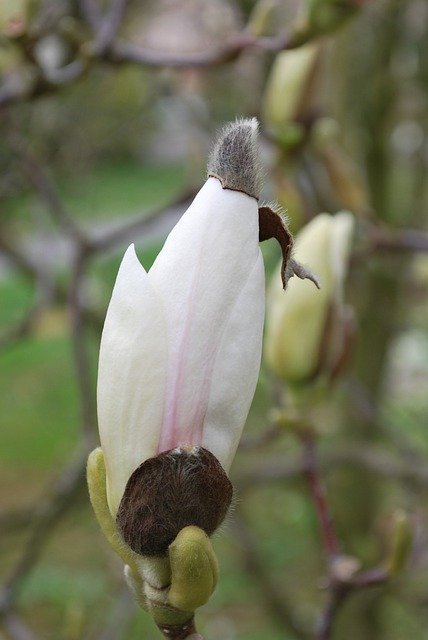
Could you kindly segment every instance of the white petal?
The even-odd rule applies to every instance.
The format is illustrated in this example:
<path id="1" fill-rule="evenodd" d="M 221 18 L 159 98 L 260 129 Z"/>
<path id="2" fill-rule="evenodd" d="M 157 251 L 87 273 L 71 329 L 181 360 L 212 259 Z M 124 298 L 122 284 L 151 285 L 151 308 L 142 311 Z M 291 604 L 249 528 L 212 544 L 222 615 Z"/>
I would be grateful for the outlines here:
<path id="1" fill-rule="evenodd" d="M 164 321 L 161 304 L 131 244 L 125 254 L 119 270 L 107 313 L 100 346 L 98 377 L 98 415 L 101 444 L 105 456 L 108 486 L 108 499 L 110 511 L 115 515 L 127 481 L 134 470 L 142 461 L 155 454 L 157 450 L 163 410 L 166 370 L 166 338 Z"/>
<path id="2" fill-rule="evenodd" d="M 166 450 L 181 444 L 200 444 L 218 349 L 231 313 L 243 287 L 259 256 L 258 239 L 258 206 L 256 200 L 242 193 L 222 188 L 218 179 L 209 178 L 192 204 L 171 233 L 148 276 L 163 299 L 167 324 L 169 353 L 165 410 L 159 451 Z"/>
<path id="3" fill-rule="evenodd" d="M 208 407 L 204 422 L 202 445 L 213 453 L 227 472 L 230 468 L 248 413 L 253 397 L 257 382 L 261 358 L 262 340 L 265 304 L 263 259 L 261 253 L 237 300 L 224 329 L 213 372 Z"/>

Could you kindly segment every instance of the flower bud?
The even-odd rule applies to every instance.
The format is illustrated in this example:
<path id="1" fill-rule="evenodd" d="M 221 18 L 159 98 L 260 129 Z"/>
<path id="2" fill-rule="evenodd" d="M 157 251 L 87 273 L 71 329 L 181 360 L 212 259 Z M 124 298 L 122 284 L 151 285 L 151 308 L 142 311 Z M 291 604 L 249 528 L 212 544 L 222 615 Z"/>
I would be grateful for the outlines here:
<path id="1" fill-rule="evenodd" d="M 301 230 L 296 239 L 295 255 L 298 260 L 305 264 L 319 276 L 322 290 L 316 292 L 305 282 L 294 278 L 289 282 L 286 298 L 278 285 L 276 273 L 273 278 L 267 296 L 265 355 L 266 362 L 276 375 L 293 384 L 302 384 L 310 382 L 317 376 L 322 374 L 330 379 L 335 376 L 348 350 L 349 339 L 350 311 L 344 304 L 343 298 L 346 273 L 354 222 L 352 215 L 346 211 L 335 215 L 320 214 Z"/>
<path id="2" fill-rule="evenodd" d="M 284 146 L 292 146 L 300 141 L 304 132 L 303 126 L 300 122 L 308 109 L 308 105 L 315 72 L 316 64 L 319 54 L 319 44 L 312 43 L 297 49 L 281 52 L 276 57 L 266 86 L 263 105 L 264 123 L 273 130 L 273 133 Z"/>
<path id="3" fill-rule="evenodd" d="M 404 567 L 410 554 L 413 540 L 413 533 L 410 521 L 408 516 L 403 510 L 397 510 L 394 515 L 394 520 L 392 528 L 391 547 L 386 566 L 389 574 L 394 575 L 401 571 Z"/>
<path id="4" fill-rule="evenodd" d="M 319 35 L 332 32 L 337 28 L 345 21 L 350 18 L 358 11 L 366 0 L 308 0 L 308 13 L 307 20 L 309 25 L 313 32 Z"/>

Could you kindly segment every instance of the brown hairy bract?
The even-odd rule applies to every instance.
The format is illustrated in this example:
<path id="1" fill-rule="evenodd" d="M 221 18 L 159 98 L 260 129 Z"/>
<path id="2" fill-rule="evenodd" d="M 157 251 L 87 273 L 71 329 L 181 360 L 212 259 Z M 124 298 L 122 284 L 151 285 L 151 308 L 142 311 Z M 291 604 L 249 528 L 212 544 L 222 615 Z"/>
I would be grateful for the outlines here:
<path id="1" fill-rule="evenodd" d="M 201 447 L 183 447 L 164 452 L 143 462 L 133 473 L 127 483 L 119 508 L 116 520 L 118 528 L 125 542 L 138 554 L 152 556 L 164 555 L 168 548 L 182 528 L 191 525 L 198 526 L 211 536 L 224 519 L 232 499 L 233 487 L 217 458 L 209 451 Z"/>

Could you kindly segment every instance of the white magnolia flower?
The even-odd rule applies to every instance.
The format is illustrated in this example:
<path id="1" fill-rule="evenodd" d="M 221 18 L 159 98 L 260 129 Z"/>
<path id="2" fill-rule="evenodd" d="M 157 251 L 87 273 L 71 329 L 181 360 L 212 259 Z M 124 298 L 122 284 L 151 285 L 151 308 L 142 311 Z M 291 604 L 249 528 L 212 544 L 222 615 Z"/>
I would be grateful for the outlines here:
<path id="1" fill-rule="evenodd" d="M 254 393 L 260 365 L 265 298 L 263 261 L 259 247 L 258 201 L 253 195 L 223 187 L 219 178 L 209 177 L 189 208 L 172 231 L 150 271 L 146 273 L 131 245 L 124 255 L 107 313 L 100 349 L 98 381 L 98 413 L 101 444 L 106 462 L 109 507 L 115 517 L 129 477 L 143 461 L 162 452 L 182 446 L 202 446 L 214 454 L 226 472 L 230 467 Z M 253 156 L 257 127 L 256 121 L 245 121 L 234 126 L 241 134 L 240 144 L 249 147 L 245 150 Z M 254 165 L 246 176 L 243 168 L 234 171 L 249 192 L 255 184 Z"/>

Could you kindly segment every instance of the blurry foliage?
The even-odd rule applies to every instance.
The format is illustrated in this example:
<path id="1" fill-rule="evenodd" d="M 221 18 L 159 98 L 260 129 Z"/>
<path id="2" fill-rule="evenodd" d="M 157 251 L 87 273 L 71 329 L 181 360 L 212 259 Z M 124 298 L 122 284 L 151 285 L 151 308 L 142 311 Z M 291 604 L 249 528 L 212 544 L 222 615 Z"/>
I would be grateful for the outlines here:
<path id="1" fill-rule="evenodd" d="M 376 0 L 331 37 L 317 40 L 316 67 L 308 66 L 291 86 L 292 75 L 279 76 L 280 89 L 271 89 L 282 65 L 293 67 L 303 49 L 272 54 L 249 49 L 231 63 L 210 68 L 153 69 L 143 65 L 113 65 L 105 60 L 91 66 L 76 81 L 0 109 L 0 235 L 21 249 L 26 256 L 50 267 L 60 286 L 70 286 L 70 245 L 62 242 L 44 201 L 25 172 L 16 149 L 15 133 L 21 135 L 54 182 L 62 202 L 78 223 L 95 234 L 169 204 L 185 184 L 198 185 L 203 178 L 205 158 L 213 132 L 220 123 L 241 114 L 261 115 L 265 158 L 270 172 L 265 198 L 276 198 L 287 211 L 294 232 L 321 210 L 352 209 L 359 221 L 357 248 L 347 289 L 358 314 L 359 337 L 350 371 L 319 410 L 321 458 L 340 446 L 397 455 L 410 467 L 427 465 L 428 257 L 406 253 L 364 253 L 371 225 L 397 230 L 408 227 L 427 231 L 427 156 L 428 10 L 424 0 Z M 72 362 L 69 313 L 64 295 L 47 306 L 20 340 L 1 346 L 0 500 L 6 516 L 18 508 L 32 509 L 80 442 L 79 391 Z M 341 609 L 333 638 L 352 640 L 425 640 L 426 616 L 428 507 L 424 484 L 367 471 L 364 465 L 323 468 L 336 526 L 348 552 L 357 549 L 364 563 L 385 559 L 391 513 L 399 506 L 411 511 L 416 533 L 414 556 L 405 574 L 391 582 L 380 597 L 378 591 L 357 594 Z M 105 547 L 84 493 L 49 538 L 41 558 L 25 584 L 19 603 L 23 618 L 43 640 L 95 640 L 104 625 L 125 614 L 118 639 L 157 638 L 152 622 L 129 604 L 122 609 L 122 569 Z M 236 514 L 248 522 L 275 587 L 305 629 L 310 629 L 325 599 L 318 586 L 325 569 L 315 516 L 300 476 L 258 484 L 237 495 Z M 234 514 L 215 539 L 223 575 L 214 597 L 197 615 L 206 638 L 295 640 L 272 615 L 257 576 L 247 573 L 244 544 L 234 535 Z M 16 80 L 16 69 L 29 86 L 34 82 L 34 63 L 22 52 L 22 36 L 29 24 L 41 40 L 38 56 L 50 72 L 71 62 L 91 30 L 81 22 L 77 1 L 7 2 L 0 2 L 0 86 Z M 254 9 L 254 1 L 209 3 L 215 17 L 204 27 L 204 3 L 134 2 L 119 33 L 142 45 L 159 41 L 162 28 L 165 48 L 203 49 L 241 30 Z M 2 335 L 19 322 L 37 298 L 32 281 L 9 260 L 0 256 L 0 324 Z M 233 469 L 237 481 L 260 465 L 300 459 L 295 437 L 284 429 L 276 440 L 241 452 Z M 88 307 L 103 317 L 122 251 L 116 250 L 100 256 L 89 266 L 83 294 Z M 278 383 L 263 369 L 248 425 L 248 436 L 257 438 L 267 425 Z M 308 2 L 278 2 L 266 21 L 265 35 L 273 35 L 303 19 Z M 7 575 L 26 543 L 27 526 L 7 527 L 1 518 L 1 567 Z M 140 258 L 147 269 L 152 263 L 166 232 L 163 226 L 141 242 Z M 87 331 L 92 374 L 94 379 L 99 330 Z M 262 247 L 269 277 L 278 259 L 277 247 L 270 243 Z"/>

